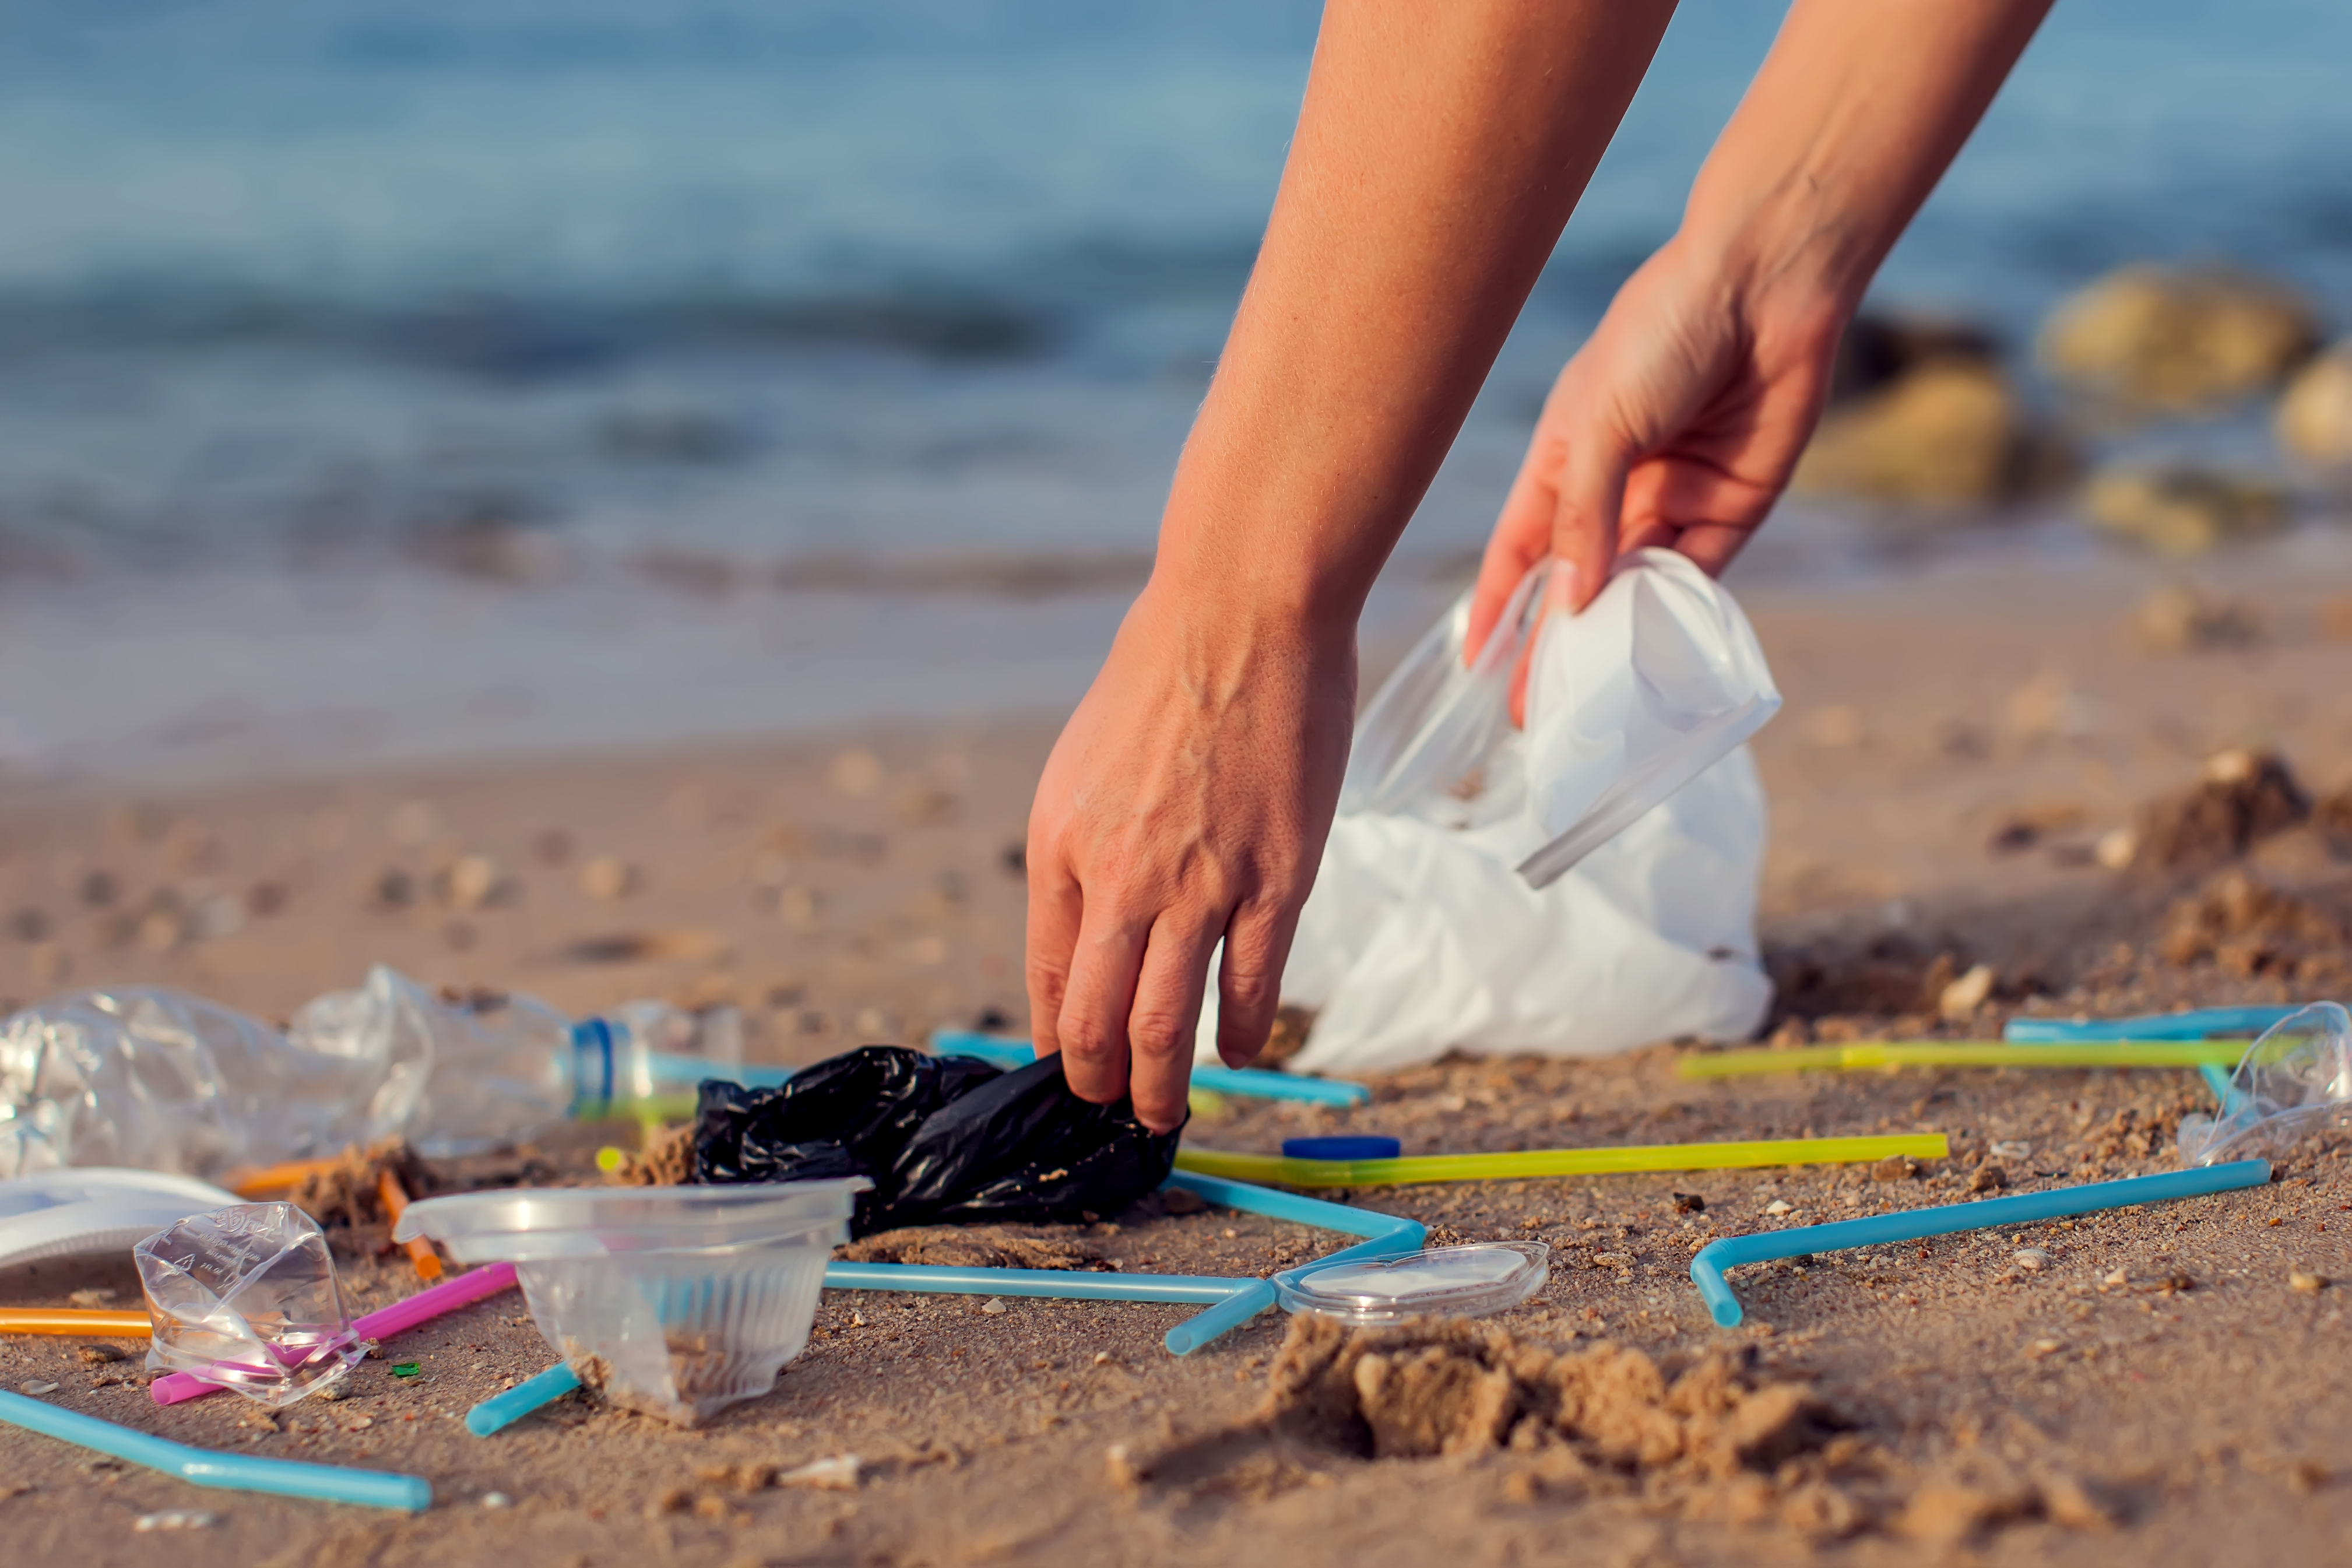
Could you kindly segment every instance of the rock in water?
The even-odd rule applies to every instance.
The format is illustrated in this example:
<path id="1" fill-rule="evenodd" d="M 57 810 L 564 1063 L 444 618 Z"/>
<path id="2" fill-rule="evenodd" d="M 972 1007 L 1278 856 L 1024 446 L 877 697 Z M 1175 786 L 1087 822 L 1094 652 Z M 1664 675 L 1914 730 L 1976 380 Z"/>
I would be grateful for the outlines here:
<path id="1" fill-rule="evenodd" d="M 2070 386 L 2156 411 L 2187 411 L 2229 403 L 2273 387 L 2311 354 L 2320 342 L 2316 316 L 2307 300 L 2284 285 L 2226 271 L 2176 271 L 2140 265 L 2113 273 L 2063 300 L 2043 327 L 2037 348 L 2042 364 L 2054 378 Z"/>
<path id="2" fill-rule="evenodd" d="M 1791 487 L 1801 494 L 1845 496 L 1897 502 L 1954 505 L 1988 504 L 2019 494 L 2030 475 L 2032 447 L 2023 409 L 2000 372 L 1990 363 L 1934 360 L 1879 390 L 1829 411 L 1793 474 Z"/>
<path id="3" fill-rule="evenodd" d="M 2261 480 L 2184 464 L 2148 466 L 2120 462 L 2095 474 L 2084 491 L 2083 505 L 2094 524 L 2105 531 L 2163 554 L 2179 556 L 2200 554 L 2229 540 L 2271 532 L 2283 524 L 2287 513 L 2286 496 L 2277 488 Z"/>
<path id="4" fill-rule="evenodd" d="M 2279 446 L 2289 455 L 2319 464 L 2352 466 L 2352 340 L 2339 343 L 2305 368 L 2290 384 L 2275 415 L 2274 430 Z"/>

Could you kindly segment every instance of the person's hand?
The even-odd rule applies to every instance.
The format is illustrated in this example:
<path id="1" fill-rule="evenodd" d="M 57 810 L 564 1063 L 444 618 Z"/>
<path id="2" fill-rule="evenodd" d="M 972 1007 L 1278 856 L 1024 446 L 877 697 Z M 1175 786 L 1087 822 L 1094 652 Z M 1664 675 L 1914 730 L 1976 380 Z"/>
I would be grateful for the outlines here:
<path id="1" fill-rule="evenodd" d="M 1160 1132 L 1181 1124 L 1209 957 L 1220 940 L 1218 1052 L 1233 1067 L 1253 1059 L 1270 1036 L 1285 961 L 1333 816 L 1346 759 L 1356 690 L 1353 626 L 1318 627 L 1292 610 L 1256 614 L 1237 590 L 1176 586 L 1157 576 L 1125 618 L 1106 665 L 1064 731 L 1044 771 L 1029 821 L 1026 982 L 1036 1051 L 1063 1054 L 1066 1081 L 1082 1099 L 1108 1104 L 1131 1093 L 1137 1118 Z"/>
<path id="2" fill-rule="evenodd" d="M 1485 553 L 1468 618 L 1468 653 L 1485 645 L 1512 589 L 1539 560 L 1554 557 L 1547 606 L 1580 610 L 1601 590 L 1621 552 L 1654 545 L 1678 549 L 1712 575 L 1729 563 L 1769 511 L 1804 448 L 1824 400 L 1844 312 L 1834 304 L 1766 279 L 1751 282 L 1734 266 L 1677 240 L 1662 248 L 1622 286 L 1596 331 L 1566 365 L 1549 395 Z M 1522 703 L 1525 664 L 1511 696 L 1515 718 Z"/>

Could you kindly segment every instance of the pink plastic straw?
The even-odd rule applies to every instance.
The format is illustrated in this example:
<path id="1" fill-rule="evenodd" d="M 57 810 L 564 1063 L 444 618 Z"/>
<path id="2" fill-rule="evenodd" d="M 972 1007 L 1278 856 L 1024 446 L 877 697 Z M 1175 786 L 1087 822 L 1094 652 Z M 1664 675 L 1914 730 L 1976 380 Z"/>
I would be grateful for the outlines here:
<path id="1" fill-rule="evenodd" d="M 389 1338 L 436 1317 L 509 1289 L 517 1283 L 514 1264 L 500 1262 L 464 1274 L 355 1320 L 351 1326 L 354 1339 L 362 1341 Z M 225 1385 L 206 1381 L 198 1373 L 183 1371 L 158 1377 L 150 1384 L 151 1396 L 158 1405 L 169 1405 L 220 1391 Z"/>

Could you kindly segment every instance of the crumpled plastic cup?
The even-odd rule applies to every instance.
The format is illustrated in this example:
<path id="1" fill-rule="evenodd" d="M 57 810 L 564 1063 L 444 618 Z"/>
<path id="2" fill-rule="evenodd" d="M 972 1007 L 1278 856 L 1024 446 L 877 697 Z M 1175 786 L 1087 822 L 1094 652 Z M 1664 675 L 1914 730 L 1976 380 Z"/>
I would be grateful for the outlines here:
<path id="1" fill-rule="evenodd" d="M 872 1185 L 864 1177 L 742 1185 L 498 1190 L 436 1197 L 410 1205 L 394 1230 L 395 1241 L 429 1236 L 464 1264 L 511 1261 L 535 1321 L 547 1342 L 585 1384 L 614 1403 L 690 1426 L 728 1405 L 768 1393 L 782 1365 L 805 1347 L 832 1247 L 845 1238 L 856 1194 Z"/>
<path id="2" fill-rule="evenodd" d="M 133 1249 L 154 1330 L 146 1365 L 152 1372 L 191 1372 L 272 1408 L 282 1407 L 339 1382 L 366 1352 L 352 1328 L 325 1237 L 317 1223 L 293 1204 L 281 1202 L 234 1205 L 191 1216 L 138 1243 Z"/>
<path id="3" fill-rule="evenodd" d="M 2280 1158 L 2308 1135 L 2329 1126 L 2352 1126 L 2352 1012 L 2328 1001 L 2306 1006 L 2280 1021 L 2252 1042 L 2231 1076 L 2219 1115 L 2191 1114 L 2181 1119 L 2177 1144 L 2184 1165 L 2205 1165 L 2252 1158 Z"/>

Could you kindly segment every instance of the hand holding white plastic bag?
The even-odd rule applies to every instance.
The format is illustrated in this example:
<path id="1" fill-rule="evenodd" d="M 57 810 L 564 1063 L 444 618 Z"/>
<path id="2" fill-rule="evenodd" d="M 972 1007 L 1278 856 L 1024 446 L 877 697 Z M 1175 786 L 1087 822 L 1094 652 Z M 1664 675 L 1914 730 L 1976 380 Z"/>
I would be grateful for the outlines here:
<path id="1" fill-rule="evenodd" d="M 1582 615 L 1540 616 L 1542 565 L 1518 586 L 1491 641 L 1473 661 L 1462 658 L 1467 597 L 1417 646 L 1365 710 L 1335 824 L 1284 975 L 1282 1001 L 1318 1013 L 1295 1071 L 1372 1071 L 1429 1060 L 1450 1049 L 1597 1056 L 1676 1036 L 1743 1038 L 1759 1025 L 1769 999 L 1753 928 L 1765 827 L 1762 790 L 1742 744 L 1780 704 L 1749 625 L 1730 595 L 1682 556 L 1655 549 L 1633 553 Z M 1529 637 L 1536 637 L 1524 734 L 1509 725 L 1509 678 Z"/>

